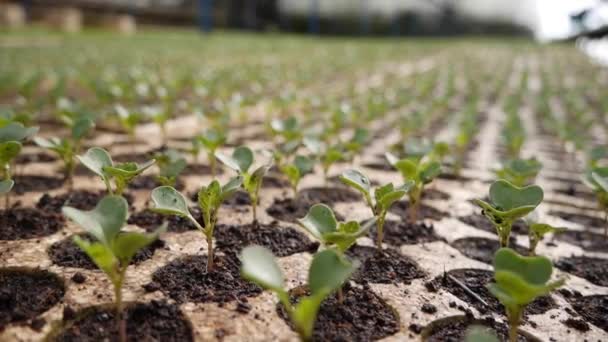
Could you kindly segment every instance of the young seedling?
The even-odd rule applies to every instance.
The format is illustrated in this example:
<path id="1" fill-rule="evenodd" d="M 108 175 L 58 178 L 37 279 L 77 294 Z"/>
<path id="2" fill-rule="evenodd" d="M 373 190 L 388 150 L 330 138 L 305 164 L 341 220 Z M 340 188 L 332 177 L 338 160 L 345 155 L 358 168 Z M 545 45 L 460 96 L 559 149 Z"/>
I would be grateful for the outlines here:
<path id="1" fill-rule="evenodd" d="M 490 187 L 489 196 L 491 204 L 479 199 L 474 199 L 473 202 L 482 208 L 482 213 L 496 228 L 501 247 L 508 247 L 512 225 L 516 220 L 529 214 L 542 202 L 544 194 L 542 188 L 536 185 L 532 185 L 525 187 L 518 187 L 505 180 L 497 180 Z"/>
<path id="2" fill-rule="evenodd" d="M 0 128 L 0 172 L 2 176 L 1 179 L 6 182 L 5 185 L 11 184 L 11 190 L 14 183 L 12 180 L 12 169 L 11 165 L 13 161 L 20 153 L 22 148 L 22 142 L 31 137 L 38 132 L 38 127 L 26 127 L 20 123 L 11 121 L 7 121 Z M 8 211 L 10 205 L 10 189 L 4 193 L 5 197 L 5 206 Z"/>
<path id="3" fill-rule="evenodd" d="M 187 166 L 187 162 L 185 158 L 180 154 L 177 151 L 169 149 L 163 153 L 156 154 L 154 157 L 155 160 L 159 169 L 159 174 L 157 178 L 159 183 L 166 186 L 175 186 L 175 184 L 179 175 Z"/>
<path id="4" fill-rule="evenodd" d="M 289 117 L 285 119 L 274 119 L 270 121 L 270 128 L 274 136 L 279 136 L 286 142 L 297 140 L 301 138 L 302 134 L 301 130 L 295 117 Z"/>
<path id="5" fill-rule="evenodd" d="M 200 225 L 190 212 L 185 198 L 180 192 L 169 186 L 162 186 L 154 189 L 151 196 L 153 204 L 152 210 L 167 215 L 175 215 L 186 218 L 196 226 L 200 231 L 204 233 L 207 243 L 208 251 L 207 272 L 212 272 L 214 267 L 213 233 L 217 222 L 219 209 L 222 203 L 236 192 L 240 188 L 242 181 L 241 177 L 235 177 L 222 187 L 217 180 L 213 180 L 207 187 L 202 187 L 198 194 L 198 203 L 201 209 L 204 222 L 204 226 Z"/>
<path id="6" fill-rule="evenodd" d="M 289 181 L 291 185 L 294 194 L 294 198 L 296 197 L 297 193 L 298 186 L 300 181 L 304 176 L 312 171 L 314 166 L 314 162 L 310 158 L 303 156 L 300 155 L 296 156 L 291 164 L 285 164 L 280 166 L 281 172 L 285 174 Z"/>
<path id="7" fill-rule="evenodd" d="M 382 250 L 383 234 L 383 229 L 386 216 L 391 206 L 397 201 L 407 194 L 414 185 L 414 181 L 409 181 L 405 184 L 399 187 L 394 187 L 392 183 L 376 188 L 372 195 L 371 182 L 367 176 L 356 170 L 346 170 L 340 177 L 342 182 L 360 192 L 363 196 L 366 203 L 371 210 L 373 215 L 376 220 L 377 237 L 376 241 L 378 250 Z"/>
<path id="8" fill-rule="evenodd" d="M 326 185 L 328 182 L 329 170 L 333 164 L 339 161 L 344 160 L 345 157 L 340 147 L 336 145 L 337 146 L 331 146 L 326 148 L 321 156 L 321 163 L 323 171 L 325 181 Z"/>
<path id="9" fill-rule="evenodd" d="M 58 154 L 64 163 L 64 177 L 69 183 L 69 188 L 73 189 L 73 175 L 76 165 L 75 157 L 80 151 L 82 144 L 82 139 L 94 128 L 95 124 L 91 119 L 84 117 L 74 122 L 71 128 L 71 134 L 69 138 L 61 138 L 55 137 L 49 138 L 35 137 L 34 142 L 39 146 L 50 150 Z"/>
<path id="10" fill-rule="evenodd" d="M 607 240 L 608 238 L 608 167 L 596 167 L 587 171 L 582 178 L 583 183 L 591 189 L 595 194 L 598 207 L 604 214 L 604 235 Z"/>
<path id="11" fill-rule="evenodd" d="M 77 156 L 80 162 L 104 181 L 107 190 L 110 195 L 116 194 L 121 195 L 132 180 L 141 174 L 155 163 L 154 159 L 142 164 L 138 164 L 133 162 L 121 163 L 115 164 L 107 151 L 102 148 L 96 147 L 92 147 L 82 156 Z M 113 190 L 111 185 L 112 179 L 115 184 L 115 190 Z"/>
<path id="12" fill-rule="evenodd" d="M 331 249 L 327 249 L 318 253 L 314 256 L 308 272 L 308 287 L 311 295 L 300 299 L 296 305 L 291 303 L 289 294 L 285 287 L 284 276 L 273 254 L 266 248 L 259 246 L 250 246 L 243 249 L 240 255 L 242 277 L 262 287 L 275 293 L 286 312 L 300 338 L 301 341 L 308 342 L 313 340 L 313 330 L 318 312 L 323 301 L 333 292 L 341 287 L 358 267 L 357 263 L 352 263 Z"/>
<path id="13" fill-rule="evenodd" d="M 518 328 L 522 318 L 522 314 L 526 306 L 538 297 L 546 295 L 561 286 L 565 283 L 565 279 L 560 279 L 553 282 L 549 282 L 553 269 L 551 261 L 545 257 L 540 256 L 530 257 L 521 256 L 511 249 L 507 248 L 501 248 L 496 253 L 494 257 L 494 275 L 495 283 L 488 284 L 487 287 L 492 294 L 504 305 L 510 327 L 509 332 L 509 338 L 510 342 L 517 342 Z"/>
<path id="14" fill-rule="evenodd" d="M 109 278 L 114 288 L 116 316 L 120 341 L 126 341 L 126 323 L 123 317 L 122 288 L 129 263 L 138 251 L 155 241 L 164 229 L 163 226 L 150 235 L 136 232 L 125 232 L 121 231 L 126 222 L 128 214 L 128 205 L 125 199 L 119 196 L 105 196 L 92 211 L 83 211 L 70 207 L 63 207 L 63 213 L 97 240 L 92 242 L 76 236 L 73 240 Z"/>
<path id="15" fill-rule="evenodd" d="M 252 150 L 244 146 L 236 148 L 230 156 L 220 153 L 216 153 L 216 157 L 224 164 L 238 173 L 242 178 L 242 185 L 249 195 L 252 205 L 252 212 L 253 222 L 257 223 L 257 206 L 259 199 L 259 191 L 261 187 L 263 178 L 271 167 L 270 165 L 262 165 L 250 174 L 249 170 L 254 161 L 254 156 Z"/>
<path id="16" fill-rule="evenodd" d="M 134 111 L 130 111 L 121 105 L 116 105 L 115 108 L 119 121 L 119 122 L 123 128 L 127 133 L 129 137 L 129 140 L 133 143 L 135 140 L 135 132 L 137 125 L 142 121 L 142 115 L 139 113 Z"/>
<path id="17" fill-rule="evenodd" d="M 510 160 L 503 164 L 501 168 L 494 171 L 498 179 L 504 179 L 517 186 L 521 187 L 529 184 L 534 181 L 535 178 L 542 168 L 542 164 L 535 158 L 528 159 L 516 159 Z"/>
<path id="18" fill-rule="evenodd" d="M 210 129 L 201 135 L 197 137 L 198 140 L 207 151 L 207 154 L 211 169 L 212 175 L 214 178 L 216 174 L 216 166 L 217 164 L 215 155 L 218 148 L 225 144 L 226 140 L 226 136 L 218 130 Z"/>
<path id="19" fill-rule="evenodd" d="M 410 223 L 415 223 L 417 220 L 418 213 L 424 186 L 432 182 L 441 172 L 441 164 L 438 162 L 426 157 L 418 158 L 407 158 L 399 160 L 399 159 L 390 153 L 386 153 L 386 157 L 390 164 L 400 172 L 405 182 L 413 182 L 408 192 L 409 202 L 408 214 Z"/>

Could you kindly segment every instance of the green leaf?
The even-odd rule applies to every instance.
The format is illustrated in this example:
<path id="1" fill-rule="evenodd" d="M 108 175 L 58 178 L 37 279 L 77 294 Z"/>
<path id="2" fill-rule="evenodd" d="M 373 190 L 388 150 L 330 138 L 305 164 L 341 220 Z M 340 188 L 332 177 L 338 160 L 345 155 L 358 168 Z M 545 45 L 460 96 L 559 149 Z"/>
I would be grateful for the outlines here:
<path id="1" fill-rule="evenodd" d="M 408 193 L 408 192 L 414 184 L 412 181 L 411 181 L 398 188 L 394 189 L 392 183 L 390 183 L 381 188 L 377 188 L 375 192 L 376 203 L 386 210 L 395 202 L 399 200 Z"/>
<path id="2" fill-rule="evenodd" d="M 301 175 L 298 169 L 295 165 L 287 164 L 289 165 L 284 165 L 280 166 L 280 169 L 282 173 L 286 176 L 292 185 L 294 185 L 298 184 L 301 177 Z"/>
<path id="3" fill-rule="evenodd" d="M 226 138 L 222 133 L 216 130 L 211 129 L 206 131 L 203 135 L 199 136 L 199 140 L 208 151 L 214 151 L 225 142 Z"/>
<path id="4" fill-rule="evenodd" d="M 603 176 L 601 175 L 597 172 L 592 172 L 591 175 L 592 178 L 595 183 L 603 192 L 608 192 L 608 177 Z"/>
<path id="5" fill-rule="evenodd" d="M 351 169 L 343 172 L 340 176 L 340 180 L 347 185 L 357 190 L 366 196 L 370 196 L 371 185 L 370 181 L 368 177 L 357 170 Z"/>
<path id="6" fill-rule="evenodd" d="M 403 159 L 396 161 L 393 165 L 402 175 L 405 180 L 411 180 L 418 181 L 418 161 L 411 159 Z"/>
<path id="7" fill-rule="evenodd" d="M 534 224 L 529 225 L 529 229 L 535 234 L 542 237 L 546 234 L 551 233 L 561 233 L 567 231 L 567 228 L 559 227 L 554 227 L 548 224 L 536 223 L 532 223 Z"/>
<path id="8" fill-rule="evenodd" d="M 7 164 L 11 162 L 15 157 L 19 155 L 22 147 L 21 143 L 17 141 L 8 141 L 0 143 L 0 164 Z"/>
<path id="9" fill-rule="evenodd" d="M 436 162 L 430 162 L 430 163 L 422 165 L 418 178 L 422 181 L 423 185 L 429 183 L 441 173 L 441 167 L 440 163 Z"/>
<path id="10" fill-rule="evenodd" d="M 339 148 L 335 147 L 330 147 L 325 153 L 323 157 L 323 164 L 328 165 L 330 165 L 334 163 L 343 159 L 343 155 L 341 150 Z"/>
<path id="11" fill-rule="evenodd" d="M 332 210 L 324 204 L 314 204 L 309 210 L 305 217 L 297 220 L 297 222 L 319 240 L 324 242 L 324 235 L 328 233 L 332 233 L 337 231 L 338 223 Z"/>
<path id="12" fill-rule="evenodd" d="M 294 323 L 304 335 L 305 340 L 310 340 L 313 332 L 314 326 L 318 312 L 322 303 L 329 293 L 329 291 L 313 294 L 308 297 L 302 298 L 297 304 L 293 313 L 293 317 Z"/>
<path id="13" fill-rule="evenodd" d="M 263 178 L 266 174 L 270 168 L 270 165 L 262 165 L 253 172 L 248 178 L 244 178 L 244 182 L 243 183 L 246 190 L 248 192 L 251 194 L 253 193 L 257 193 L 260 188 L 262 184 Z"/>
<path id="14" fill-rule="evenodd" d="M 314 166 L 314 161 L 311 159 L 305 156 L 304 156 L 299 155 L 294 158 L 294 165 L 297 169 L 299 171 L 300 177 L 312 171 Z"/>
<path id="15" fill-rule="evenodd" d="M 155 160 L 153 159 L 141 164 L 133 163 L 131 162 L 118 164 L 113 166 L 104 166 L 101 171 L 113 177 L 127 179 L 131 179 L 142 173 L 153 165 L 155 164 Z"/>
<path id="16" fill-rule="evenodd" d="M 241 261 L 241 273 L 243 277 L 251 281 L 264 288 L 277 292 L 284 292 L 285 283 L 283 274 L 277 263 L 273 254 L 267 249 L 261 246 L 253 245 L 243 249 L 239 257 Z"/>
<path id="17" fill-rule="evenodd" d="M 113 282 L 117 275 L 116 272 L 119 261 L 114 255 L 109 245 L 97 242 L 91 242 L 74 235 L 73 240 L 76 245 L 86 253 L 89 257 L 97 266 L 100 269 L 109 276 Z"/>
<path id="18" fill-rule="evenodd" d="M 109 246 L 118 233 L 125 224 L 128 214 L 128 205 L 126 200 L 120 196 L 105 196 L 96 206 L 93 210 L 85 211 L 70 207 L 62 207 L 63 214 L 80 226 L 102 243 Z"/>
<path id="19" fill-rule="evenodd" d="M 308 285 L 313 296 L 317 294 L 329 293 L 341 287 L 345 281 L 349 278 L 356 269 L 358 265 L 350 262 L 345 257 L 341 257 L 337 252 L 331 249 L 327 249 L 314 255 L 309 271 L 308 278 Z"/>
<path id="20" fill-rule="evenodd" d="M 80 162 L 90 170 L 99 176 L 105 178 L 104 168 L 111 167 L 113 166 L 113 162 L 108 152 L 102 148 L 96 147 L 92 147 L 82 156 L 77 156 Z"/>
<path id="21" fill-rule="evenodd" d="M 241 173 L 247 173 L 250 167 L 253 163 L 254 158 L 252 150 L 245 146 L 241 146 L 236 148 L 233 152 L 231 156 L 226 155 L 221 153 L 216 153 L 216 157 L 223 163 L 227 166 Z"/>
<path id="22" fill-rule="evenodd" d="M 474 325 L 466 332 L 465 342 L 499 342 L 498 338 L 497 338 L 495 333 L 489 328 L 484 326 Z"/>
<path id="23" fill-rule="evenodd" d="M 178 191 L 172 187 L 167 186 L 156 187 L 152 192 L 151 197 L 153 204 L 151 210 L 164 214 L 171 215 L 175 215 L 185 217 L 190 216 L 190 214 L 185 197 Z"/>
<path id="24" fill-rule="evenodd" d="M 77 141 L 83 138 L 95 125 L 94 121 L 89 118 L 85 117 L 84 117 L 77 119 L 75 123 L 73 124 L 71 132 L 72 138 Z"/>
<path id="25" fill-rule="evenodd" d="M 162 226 L 157 232 L 151 234 L 147 234 L 135 232 L 120 232 L 115 238 L 112 245 L 112 249 L 116 257 L 120 260 L 122 265 L 128 265 L 136 253 L 156 240 L 161 232 L 164 231 L 166 226 Z"/>
<path id="26" fill-rule="evenodd" d="M 39 128 L 37 127 L 31 127 L 27 128 L 22 124 L 18 122 L 10 122 L 0 128 L 0 143 L 4 143 L 10 141 L 15 141 L 20 142 L 34 135 L 38 132 Z"/>
<path id="27" fill-rule="evenodd" d="M 221 194 L 222 190 L 218 181 L 214 180 L 206 187 L 202 187 L 198 194 L 198 202 L 200 206 L 204 213 L 208 214 L 214 212 L 218 209 L 221 204 L 222 199 Z"/>
<path id="28" fill-rule="evenodd" d="M 358 223 L 360 222 L 352 221 L 344 223 L 339 223 L 337 232 L 329 232 L 323 234 L 322 241 L 327 245 L 334 245 L 343 253 L 353 245 L 359 237 L 364 236 L 375 223 L 377 218 L 373 218 L 367 222 L 362 226 Z"/>
<path id="29" fill-rule="evenodd" d="M 534 285 L 541 285 L 545 283 L 550 279 L 552 272 L 552 265 L 550 260 L 543 256 L 529 257 L 521 256 L 511 249 L 507 248 L 501 248 L 496 253 L 494 257 L 494 265 L 495 271 L 507 271 L 512 272 L 518 275 L 527 282 Z"/>
<path id="30" fill-rule="evenodd" d="M 504 211 L 509 211 L 517 208 L 529 206 L 536 207 L 543 201 L 543 190 L 538 186 L 533 185 L 525 187 L 518 187 L 504 180 L 498 180 L 491 185 L 489 195 L 490 195 L 490 199 L 497 209 Z"/>
<path id="31" fill-rule="evenodd" d="M 221 200 L 222 202 L 231 197 L 242 185 L 243 181 L 243 177 L 241 176 L 231 178 L 223 187 L 222 185 L 221 196 Z"/>
<path id="32" fill-rule="evenodd" d="M 5 194 L 9 193 L 12 189 L 14 185 L 14 181 L 11 179 L 8 179 L 0 181 L 0 194 L 4 195 Z"/>

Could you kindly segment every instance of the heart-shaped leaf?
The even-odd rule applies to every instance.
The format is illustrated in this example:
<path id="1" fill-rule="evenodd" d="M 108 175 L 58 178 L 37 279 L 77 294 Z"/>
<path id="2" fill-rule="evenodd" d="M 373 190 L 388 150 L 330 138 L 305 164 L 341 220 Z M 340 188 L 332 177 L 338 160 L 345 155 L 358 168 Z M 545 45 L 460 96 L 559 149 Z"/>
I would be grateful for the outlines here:
<path id="1" fill-rule="evenodd" d="M 504 211 L 509 211 L 517 208 L 529 206 L 536 207 L 542 202 L 544 194 L 542 189 L 538 186 L 532 185 L 520 188 L 504 180 L 498 180 L 491 185 L 489 195 L 490 195 L 490 199 L 497 209 Z"/>
<path id="2" fill-rule="evenodd" d="M 307 214 L 304 218 L 298 220 L 297 222 L 314 236 L 322 242 L 324 239 L 324 235 L 328 233 L 332 233 L 337 231 L 338 222 L 332 210 L 327 206 L 323 204 L 314 204 L 309 210 Z"/>
<path id="3" fill-rule="evenodd" d="M 357 170 L 351 169 L 343 172 L 340 176 L 340 180 L 347 185 L 357 190 L 366 196 L 369 196 L 370 191 L 371 183 L 368 177 L 359 171 Z"/>
<path id="4" fill-rule="evenodd" d="M 552 265 L 550 260 L 545 257 L 541 256 L 528 257 L 519 255 L 513 250 L 509 248 L 501 248 L 496 253 L 494 257 L 494 265 L 495 271 L 507 271 L 515 273 L 527 282 L 533 285 L 543 285 L 551 278 L 552 272 Z"/>
<path id="5" fill-rule="evenodd" d="M 152 206 L 151 210 L 164 214 L 175 215 L 185 217 L 191 216 L 190 214 L 185 197 L 178 191 L 172 187 L 167 186 L 156 187 L 152 192 L 151 197 L 153 206 Z"/>
<path id="6" fill-rule="evenodd" d="M 242 264 L 241 267 L 241 273 L 243 277 L 267 289 L 277 292 L 284 292 L 284 287 L 285 287 L 283 274 L 275 259 L 274 255 L 267 249 L 261 246 L 253 245 L 243 249 L 239 257 Z"/>
<path id="7" fill-rule="evenodd" d="M 104 168 L 111 167 L 113 166 L 113 162 L 110 155 L 105 149 L 98 147 L 91 147 L 83 156 L 77 156 L 80 162 L 90 170 L 100 177 L 105 178 Z"/>
<path id="8" fill-rule="evenodd" d="M 331 249 L 326 249 L 326 250 L 316 253 L 309 269 L 308 280 L 308 285 L 313 295 L 320 293 L 325 293 L 332 292 L 342 286 L 342 285 L 351 275 L 356 269 L 358 265 L 349 261 L 344 257 L 340 256 L 337 252 Z"/>
<path id="9" fill-rule="evenodd" d="M 222 153 L 216 153 L 216 157 L 223 163 L 227 166 L 238 172 L 243 173 L 247 173 L 250 167 L 253 163 L 254 156 L 252 150 L 245 146 L 241 146 L 236 148 L 230 157 Z"/>
<path id="10" fill-rule="evenodd" d="M 96 206 L 93 210 L 85 211 L 70 207 L 63 207 L 62 212 L 66 216 L 80 226 L 86 231 L 92 235 L 103 244 L 110 246 L 115 237 L 120 231 L 125 224 L 128 214 L 128 205 L 126 200 L 120 196 L 105 196 Z"/>

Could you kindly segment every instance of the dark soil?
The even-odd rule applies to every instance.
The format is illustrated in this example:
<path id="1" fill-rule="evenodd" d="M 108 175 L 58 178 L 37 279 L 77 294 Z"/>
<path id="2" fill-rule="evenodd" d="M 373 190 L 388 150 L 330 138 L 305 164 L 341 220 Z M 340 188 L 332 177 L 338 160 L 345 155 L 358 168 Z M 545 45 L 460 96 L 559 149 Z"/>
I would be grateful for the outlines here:
<path id="1" fill-rule="evenodd" d="M 63 185 L 65 181 L 63 178 L 55 177 L 44 176 L 34 175 L 20 175 L 14 177 L 15 184 L 13 190 L 15 193 L 20 195 L 29 192 L 47 191 L 59 188 Z"/>
<path id="2" fill-rule="evenodd" d="M 132 224 L 144 229 L 149 232 L 155 231 L 158 228 L 165 222 L 168 224 L 167 231 L 179 233 L 197 229 L 191 221 L 185 218 L 174 215 L 165 215 L 151 211 L 152 210 L 146 209 L 145 210 L 135 213 L 128 218 L 128 224 Z M 203 224 L 203 218 L 200 209 L 194 207 L 190 208 L 190 212 L 201 225 Z"/>
<path id="3" fill-rule="evenodd" d="M 556 234 L 556 239 L 581 247 L 585 251 L 604 252 L 608 251 L 608 239 L 603 234 L 599 234 L 587 231 L 581 231 L 569 230 L 562 233 Z"/>
<path id="4" fill-rule="evenodd" d="M 65 221 L 61 215 L 47 212 L 33 208 L 13 208 L 7 211 L 5 210 L 0 210 L 0 240 L 13 240 L 37 238 L 52 235 L 62 228 Z"/>
<path id="5" fill-rule="evenodd" d="M 217 243 L 217 247 L 223 251 L 238 254 L 243 247 L 254 244 L 263 246 L 271 250 L 274 255 L 278 257 L 282 257 L 303 252 L 315 253 L 319 246 L 319 242 L 313 242 L 303 233 L 293 228 L 287 227 L 282 227 L 276 220 L 268 224 L 224 225 L 217 226 L 214 233 Z"/>
<path id="6" fill-rule="evenodd" d="M 70 237 L 54 243 L 48 249 L 47 253 L 54 264 L 65 267 L 73 267 L 87 269 L 97 269 L 97 267 L 84 251 L 81 250 L 73 241 L 71 235 Z M 140 263 L 152 257 L 156 249 L 164 247 L 165 243 L 161 240 L 156 240 L 155 242 L 141 250 L 134 256 L 131 262 L 132 265 Z M 77 235 L 81 237 L 90 240 L 94 240 L 94 238 L 84 233 Z"/>
<path id="7" fill-rule="evenodd" d="M 418 216 L 418 220 L 426 219 L 430 219 L 438 221 L 445 217 L 449 217 L 449 214 L 443 212 L 430 206 L 424 204 L 420 204 L 419 209 Z M 391 208 L 390 212 L 403 218 L 406 219 L 409 217 L 408 209 L 409 203 L 405 201 L 396 202 Z"/>
<path id="8" fill-rule="evenodd" d="M 182 175 L 196 175 L 194 176 L 210 175 L 212 174 L 210 165 L 195 163 L 197 164 L 188 164 L 184 170 L 182 171 Z M 217 164 L 216 171 L 216 175 L 220 175 L 223 173 L 223 169 L 218 165 Z"/>
<path id="9" fill-rule="evenodd" d="M 430 323 L 423 331 L 423 340 L 427 342 L 463 341 L 469 328 L 473 325 L 487 327 L 493 332 L 498 335 L 500 341 L 508 341 L 509 330 L 507 325 L 496 321 L 492 317 L 488 317 L 481 319 L 475 319 L 471 316 L 454 316 L 441 319 Z M 518 333 L 518 341 L 524 342 L 527 341 L 537 341 L 539 340 Z"/>
<path id="10" fill-rule="evenodd" d="M 155 175 L 143 175 L 135 178 L 129 183 L 128 188 L 135 190 L 151 190 L 162 185 L 157 179 Z M 173 187 L 178 190 L 182 190 L 184 187 L 184 182 L 178 179 Z"/>
<path id="11" fill-rule="evenodd" d="M 562 258 L 556 263 L 556 267 L 564 271 L 585 279 L 594 284 L 600 286 L 608 286 L 608 259 L 597 258 L 581 256 L 571 256 L 573 257 Z"/>
<path id="12" fill-rule="evenodd" d="M 498 313 L 504 313 L 503 306 L 489 291 L 485 286 L 493 281 L 493 271 L 477 269 L 456 269 L 449 271 L 443 275 L 437 277 L 430 282 L 433 289 L 442 288 L 476 308 L 480 313 L 484 314 L 490 311 Z M 538 298 L 526 307 L 523 315 L 531 315 L 542 314 L 557 306 L 554 300 L 549 296 L 544 296 Z M 458 280 L 487 303 L 487 306 L 479 301 L 450 278 L 450 276 Z"/>
<path id="13" fill-rule="evenodd" d="M 34 153 L 23 153 L 18 155 L 15 159 L 15 163 L 17 164 L 40 163 L 44 163 L 53 162 L 59 159 L 54 155 L 43 152 L 36 152 Z"/>
<path id="14" fill-rule="evenodd" d="M 191 324 L 184 315 L 176 304 L 171 304 L 161 301 L 153 301 L 149 303 L 140 303 L 130 304 L 125 311 L 127 334 L 127 341 L 193 341 L 193 333 Z M 109 306 L 88 307 L 79 312 L 74 320 L 64 321 L 64 330 L 58 331 L 56 335 L 48 340 L 52 341 L 71 341 L 75 342 L 90 341 L 119 341 L 118 331 L 115 319 L 115 310 Z"/>
<path id="15" fill-rule="evenodd" d="M 555 216 L 571 222 L 579 224 L 585 228 L 598 227 L 602 228 L 606 226 L 606 222 L 602 218 L 584 215 L 585 214 L 570 213 L 559 211 L 550 211 L 549 215 Z"/>
<path id="16" fill-rule="evenodd" d="M 100 192 L 93 192 L 85 190 L 75 190 L 67 193 L 54 196 L 46 193 L 39 199 L 36 205 L 36 208 L 49 212 L 58 213 L 60 214 L 63 206 L 71 206 L 81 210 L 92 210 L 103 197 L 107 195 L 106 191 Z M 122 195 L 129 204 L 133 203 L 133 196 L 127 193 Z"/>
<path id="17" fill-rule="evenodd" d="M 386 220 L 384 226 L 384 233 L 383 242 L 394 246 L 411 245 L 422 243 L 426 243 L 441 240 L 443 239 L 437 235 L 432 224 L 427 224 L 423 222 L 419 222 L 412 224 L 408 222 L 391 220 Z M 370 231 L 369 235 L 376 243 L 377 237 L 377 230 L 375 225 Z"/>
<path id="18" fill-rule="evenodd" d="M 281 174 L 272 173 L 268 173 L 263 179 L 262 186 L 264 188 L 276 188 L 280 189 L 285 188 L 290 188 L 291 186 L 290 182 Z"/>
<path id="19" fill-rule="evenodd" d="M 572 306 L 583 318 L 592 324 L 608 332 L 608 295 L 594 295 L 592 296 L 587 296 L 574 299 Z"/>
<path id="20" fill-rule="evenodd" d="M 571 317 L 561 322 L 565 325 L 578 331 L 585 332 L 589 331 L 590 330 L 590 326 L 589 325 L 586 321 L 581 319 L 576 319 Z"/>
<path id="21" fill-rule="evenodd" d="M 457 175 L 453 173 L 441 173 L 437 178 L 439 179 L 453 181 L 465 182 L 473 180 L 469 177 L 468 177 L 461 175 Z"/>
<path id="22" fill-rule="evenodd" d="M 47 271 L 16 268 L 4 268 L 0 270 L 0 332 L 10 323 L 27 321 L 35 318 L 55 305 L 63 298 L 65 290 L 62 280 L 56 275 Z"/>
<path id="23" fill-rule="evenodd" d="M 298 192 L 297 199 L 298 201 L 302 201 L 313 204 L 322 203 L 329 205 L 335 204 L 341 202 L 346 202 L 351 203 L 363 200 L 360 194 L 344 187 L 315 187 L 302 189 Z"/>
<path id="24" fill-rule="evenodd" d="M 284 198 L 286 199 L 275 198 L 273 203 L 266 211 L 269 215 L 278 220 L 295 223 L 298 219 L 303 218 L 307 214 L 310 207 L 317 203 L 304 200 L 295 200 L 292 198 Z M 338 220 L 343 220 L 344 218 L 340 215 L 338 213 L 334 212 Z"/>
<path id="25" fill-rule="evenodd" d="M 353 280 L 361 284 L 372 283 L 393 284 L 400 283 L 408 284 L 414 279 L 421 278 L 426 275 L 413 260 L 403 255 L 399 251 L 392 249 L 384 249 L 380 252 L 374 247 L 354 245 L 346 253 L 349 257 L 359 260 L 361 265 L 352 277 Z"/>
<path id="26" fill-rule="evenodd" d="M 458 220 L 468 225 L 478 229 L 493 233 L 496 233 L 496 229 L 492 223 L 484 216 L 480 214 L 475 213 L 467 216 L 458 217 Z M 513 223 L 511 232 L 517 234 L 528 234 L 528 230 L 526 225 L 523 220 L 518 220 Z"/>
<path id="27" fill-rule="evenodd" d="M 397 312 L 382 299 L 368 288 L 358 288 L 353 286 L 345 285 L 343 289 L 344 301 L 339 303 L 335 294 L 331 295 L 322 303 L 314 325 L 313 336 L 313 341 L 375 341 L 393 335 L 399 331 L 399 318 Z M 291 303 L 297 303 L 301 297 L 309 295 L 307 287 L 298 287 L 289 291 Z M 277 305 L 277 313 L 292 329 L 294 328 L 281 304 Z"/>
<path id="28" fill-rule="evenodd" d="M 139 164 L 144 163 L 152 159 L 155 152 L 160 152 L 160 150 L 152 150 L 152 151 L 140 153 L 129 153 L 119 154 L 111 157 L 114 162 L 122 163 L 129 162 L 134 162 Z"/>
<path id="29" fill-rule="evenodd" d="M 396 171 L 396 169 L 386 161 L 375 161 L 377 162 L 372 162 L 366 163 L 362 165 L 363 167 L 375 170 L 384 171 Z"/>
<path id="30" fill-rule="evenodd" d="M 564 195 L 574 197 L 588 201 L 595 202 L 596 199 L 596 195 L 589 191 L 582 191 L 577 189 L 577 187 L 573 184 L 569 184 L 566 188 L 562 188 L 554 189 L 555 193 Z"/>
<path id="31" fill-rule="evenodd" d="M 432 188 L 428 188 L 423 191 L 422 199 L 435 200 L 447 200 L 451 198 L 452 197 L 448 194 L 442 191 Z"/>
<path id="32" fill-rule="evenodd" d="M 488 264 L 492 264 L 495 252 L 500 248 L 500 244 L 498 240 L 480 237 L 470 237 L 466 238 L 463 238 L 453 241 L 451 245 L 458 250 L 464 255 L 468 257 Z M 528 255 L 528 249 L 516 244 L 512 238 L 508 246 L 523 255 Z"/>
<path id="33" fill-rule="evenodd" d="M 245 301 L 247 297 L 253 297 L 259 295 L 262 291 L 259 287 L 243 279 L 240 275 L 240 262 L 235 256 L 227 255 L 222 257 L 218 252 L 215 257 L 213 273 L 206 273 L 207 255 L 192 255 L 179 258 L 160 268 L 154 272 L 151 283 L 143 286 L 148 291 L 160 290 L 168 296 L 180 303 L 189 302 L 215 302 L 222 303 L 234 300 Z"/>

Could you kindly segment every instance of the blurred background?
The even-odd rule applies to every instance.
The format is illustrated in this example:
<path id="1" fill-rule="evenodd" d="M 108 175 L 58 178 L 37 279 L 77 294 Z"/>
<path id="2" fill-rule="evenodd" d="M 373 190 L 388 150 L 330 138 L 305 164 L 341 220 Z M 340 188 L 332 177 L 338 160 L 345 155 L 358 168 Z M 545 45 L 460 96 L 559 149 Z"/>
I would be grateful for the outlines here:
<path id="1" fill-rule="evenodd" d="M 594 0 L 340 0 L 25 0 L 0 1 L 1 22 L 3 27 L 17 27 L 33 23 L 43 23 L 65 31 L 77 31 L 87 26 L 104 26 L 126 33 L 133 33 L 139 25 L 164 25 L 197 26 L 206 31 L 217 29 L 233 29 L 259 31 L 281 31 L 323 35 L 429 36 L 433 35 L 494 34 L 525 35 L 532 36 L 540 40 L 557 40 L 574 38 L 582 35 L 603 36 L 608 22 L 608 1 Z"/>

